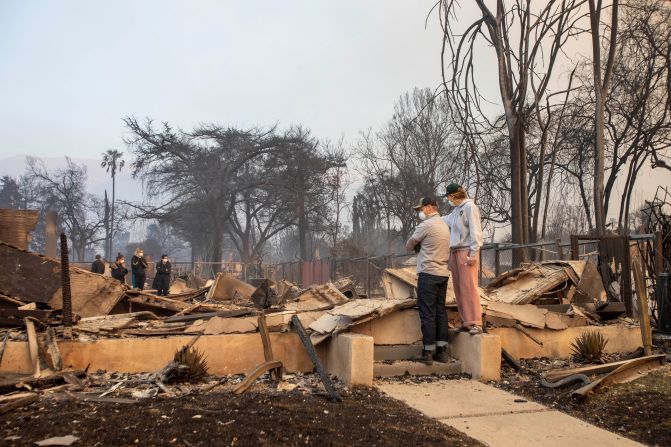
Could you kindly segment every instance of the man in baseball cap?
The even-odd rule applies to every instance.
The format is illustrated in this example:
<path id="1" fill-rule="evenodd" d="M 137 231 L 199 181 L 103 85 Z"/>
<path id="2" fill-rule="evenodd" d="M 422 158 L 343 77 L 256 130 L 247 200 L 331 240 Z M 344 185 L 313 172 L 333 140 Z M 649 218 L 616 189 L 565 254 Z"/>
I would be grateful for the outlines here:
<path id="1" fill-rule="evenodd" d="M 422 357 L 418 360 L 430 366 L 434 360 L 441 362 L 446 362 L 450 359 L 447 352 L 448 334 L 448 320 L 445 306 L 448 278 L 448 263 L 450 251 L 450 236 L 449 227 L 440 217 L 435 197 L 422 197 L 413 208 L 418 213 L 418 217 L 421 221 L 406 245 L 407 251 L 413 251 L 419 244 L 420 248 L 417 257 L 417 296 L 423 342 Z"/>

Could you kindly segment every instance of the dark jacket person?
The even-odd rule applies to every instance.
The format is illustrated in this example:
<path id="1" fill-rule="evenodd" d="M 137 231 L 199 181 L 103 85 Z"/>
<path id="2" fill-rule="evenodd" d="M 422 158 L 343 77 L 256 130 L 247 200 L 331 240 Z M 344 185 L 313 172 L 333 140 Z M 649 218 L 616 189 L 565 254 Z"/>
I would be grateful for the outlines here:
<path id="1" fill-rule="evenodd" d="M 105 270 L 105 265 L 101 258 L 101 254 L 100 256 L 99 254 L 95 256 L 95 261 L 92 263 L 91 268 L 91 272 L 93 273 L 100 274 L 104 274 Z"/>
<path id="2" fill-rule="evenodd" d="M 156 266 L 156 274 L 154 279 L 153 286 L 157 291 L 158 295 L 166 296 L 169 292 L 171 271 L 171 265 L 166 254 L 163 254 L 160 262 Z"/>
<path id="3" fill-rule="evenodd" d="M 419 246 L 419 251 L 417 257 L 417 298 L 423 342 L 422 356 L 419 360 L 429 366 L 434 361 L 446 362 L 450 359 L 447 352 L 448 336 L 448 321 L 445 305 L 449 271 L 448 267 L 450 239 L 450 231 L 448 226 L 439 216 L 436 199 L 432 197 L 423 197 L 413 209 L 418 212 L 418 216 L 421 221 L 406 245 L 407 251 L 413 251 Z"/>
<path id="4" fill-rule="evenodd" d="M 128 271 L 125 265 L 125 260 L 123 255 L 118 254 L 115 262 L 111 266 L 111 274 L 114 279 L 116 279 L 122 283 L 125 283 L 125 276 L 127 275 Z"/>
<path id="5" fill-rule="evenodd" d="M 148 265 L 141 248 L 137 248 L 134 255 L 131 260 L 132 280 L 132 284 L 133 288 L 137 288 L 143 291 L 146 280 L 146 270 Z"/>

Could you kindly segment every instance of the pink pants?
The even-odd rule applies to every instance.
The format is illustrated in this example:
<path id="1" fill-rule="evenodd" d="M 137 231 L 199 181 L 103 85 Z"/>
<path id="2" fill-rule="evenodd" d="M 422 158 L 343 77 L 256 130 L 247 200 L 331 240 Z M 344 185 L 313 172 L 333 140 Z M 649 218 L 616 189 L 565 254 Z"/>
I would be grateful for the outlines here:
<path id="1" fill-rule="evenodd" d="M 464 326 L 469 327 L 476 325 L 482 326 L 482 310 L 478 286 L 478 258 L 476 257 L 474 265 L 468 266 L 465 264 L 469 251 L 468 249 L 451 251 L 448 265 L 450 270 L 459 314 Z"/>

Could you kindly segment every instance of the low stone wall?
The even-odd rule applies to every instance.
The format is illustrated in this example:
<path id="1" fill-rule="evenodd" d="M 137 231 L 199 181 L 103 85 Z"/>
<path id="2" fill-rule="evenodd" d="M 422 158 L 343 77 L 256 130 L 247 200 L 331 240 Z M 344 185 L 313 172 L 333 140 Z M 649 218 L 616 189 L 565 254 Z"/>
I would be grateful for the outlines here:
<path id="1" fill-rule="evenodd" d="M 131 373 L 154 372 L 164 367 L 173 358 L 175 351 L 192 341 L 194 336 L 172 336 L 163 338 L 154 337 L 119 339 L 100 339 L 93 341 L 63 340 L 58 343 L 65 368 L 113 371 Z M 263 347 L 259 333 L 248 334 L 206 335 L 199 337 L 194 346 L 205 354 L 210 375 L 246 374 L 264 361 Z M 317 350 L 327 371 L 350 385 L 372 385 L 373 369 L 373 338 L 362 335 L 342 334 L 319 345 Z M 313 365 L 296 333 L 271 333 L 270 337 L 274 357 L 282 362 L 287 372 L 312 372 Z M 33 371 L 27 342 L 8 342 L 0 367 L 0 372 L 21 373 L 29 374 Z"/>
<path id="2" fill-rule="evenodd" d="M 502 347 L 516 359 L 537 358 L 567 358 L 571 356 L 571 344 L 582 332 L 599 331 L 608 341 L 605 348 L 605 353 L 630 352 L 642 346 L 642 341 L 640 328 L 635 326 L 615 325 L 593 326 L 571 327 L 564 330 L 557 330 L 525 328 L 537 341 L 542 342 L 542 346 L 515 328 L 500 328 L 490 329 L 489 333 L 500 337 Z"/>

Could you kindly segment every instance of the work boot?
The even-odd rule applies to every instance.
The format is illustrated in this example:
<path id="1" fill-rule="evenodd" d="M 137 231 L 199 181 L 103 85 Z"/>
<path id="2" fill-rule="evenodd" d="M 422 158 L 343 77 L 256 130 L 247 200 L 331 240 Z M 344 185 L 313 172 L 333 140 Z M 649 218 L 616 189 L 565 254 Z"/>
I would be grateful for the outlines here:
<path id="1" fill-rule="evenodd" d="M 429 366 L 433 364 L 433 357 L 434 351 L 430 350 L 425 350 L 423 349 L 420 357 L 415 360 Z"/>
<path id="2" fill-rule="evenodd" d="M 450 361 L 450 357 L 447 350 L 447 346 L 438 346 L 435 353 L 433 355 L 433 359 L 438 362 L 442 363 L 446 363 Z"/>

